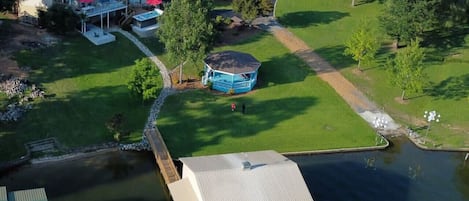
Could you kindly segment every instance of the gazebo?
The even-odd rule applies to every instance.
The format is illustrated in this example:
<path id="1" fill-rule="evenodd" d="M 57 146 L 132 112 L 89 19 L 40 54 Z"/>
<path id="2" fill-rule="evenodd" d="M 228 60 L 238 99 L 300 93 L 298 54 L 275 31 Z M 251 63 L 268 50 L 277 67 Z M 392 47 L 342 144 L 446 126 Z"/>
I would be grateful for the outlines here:
<path id="1" fill-rule="evenodd" d="M 250 54 L 233 51 L 222 51 L 224 52 L 219 52 L 208 55 L 204 61 L 205 65 L 204 70 L 204 74 L 202 78 L 202 84 L 207 85 L 210 81 L 212 84 L 212 89 L 213 89 L 227 93 L 231 90 L 235 93 L 243 93 L 251 91 L 257 81 L 258 70 L 261 65 L 261 63 Z"/>

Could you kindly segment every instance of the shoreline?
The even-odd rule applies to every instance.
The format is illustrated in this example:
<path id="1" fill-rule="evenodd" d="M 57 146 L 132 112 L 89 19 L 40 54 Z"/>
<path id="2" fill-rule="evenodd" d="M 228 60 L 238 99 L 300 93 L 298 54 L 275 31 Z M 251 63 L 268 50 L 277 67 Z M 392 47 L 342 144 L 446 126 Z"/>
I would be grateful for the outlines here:
<path id="1" fill-rule="evenodd" d="M 107 148 L 97 149 L 93 151 L 72 153 L 56 156 L 52 156 L 30 159 L 24 164 L 34 165 L 32 166 L 38 165 L 76 160 L 84 158 L 91 157 L 101 154 L 118 151 L 122 151 L 126 152 L 128 150 L 121 150 L 120 147 L 105 147 Z M 385 143 L 384 145 L 363 147 L 338 148 L 334 149 L 313 150 L 309 151 L 293 151 L 281 152 L 281 154 L 287 157 L 290 156 L 303 156 L 321 154 L 348 153 L 368 151 L 376 151 L 383 150 L 389 147 L 392 144 L 388 138 L 392 138 L 395 136 L 384 136 Z M 405 135 L 405 138 L 411 142 L 418 148 L 427 151 L 460 152 L 469 152 L 469 148 L 432 148 L 426 147 L 421 144 L 417 141 L 418 139 L 410 137 L 409 135 Z M 403 135 L 394 135 L 398 137 Z"/>
<path id="2" fill-rule="evenodd" d="M 117 147 L 112 147 L 110 148 L 106 148 L 95 150 L 96 151 L 86 152 L 70 153 L 62 155 L 37 158 L 36 158 L 29 160 L 29 164 L 31 165 L 35 165 L 51 163 L 58 162 L 70 161 L 84 158 L 91 157 L 97 155 L 115 151 L 119 151 L 121 150 Z"/>

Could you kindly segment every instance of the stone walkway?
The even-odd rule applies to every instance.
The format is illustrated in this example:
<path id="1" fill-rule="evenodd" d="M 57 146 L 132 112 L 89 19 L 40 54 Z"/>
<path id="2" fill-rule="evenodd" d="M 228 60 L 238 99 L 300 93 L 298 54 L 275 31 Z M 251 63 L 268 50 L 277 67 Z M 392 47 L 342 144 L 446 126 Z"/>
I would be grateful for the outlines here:
<path id="1" fill-rule="evenodd" d="M 155 122 L 161 107 L 164 102 L 165 98 L 176 92 L 172 87 L 171 79 L 170 78 L 169 73 L 166 67 L 150 50 L 133 35 L 128 32 L 121 29 L 116 29 L 111 30 L 121 33 L 137 46 L 144 54 L 154 62 L 159 69 L 163 79 L 163 88 L 158 97 L 153 104 L 151 108 L 150 114 L 145 125 L 145 129 L 150 129 L 156 127 Z"/>
<path id="2" fill-rule="evenodd" d="M 276 38 L 280 42 L 293 53 L 302 59 L 316 72 L 319 77 L 330 85 L 351 107 L 351 108 L 365 120 L 373 126 L 373 122 L 377 118 L 383 119 L 388 122 L 387 126 L 383 134 L 394 134 L 400 126 L 387 114 L 376 106 L 376 104 L 371 101 L 348 80 L 330 64 L 311 49 L 306 43 L 282 26 L 272 17 L 268 17 L 264 18 L 256 19 L 253 23 L 257 26 L 272 33 Z"/>
<path id="3" fill-rule="evenodd" d="M 134 36 L 128 32 L 121 29 L 114 29 L 114 31 L 121 33 L 137 46 L 144 54 L 154 62 L 159 69 L 163 79 L 163 88 L 158 97 L 154 102 L 151 108 L 149 116 L 146 123 L 143 135 L 141 144 L 150 146 L 152 150 L 161 173 L 166 183 L 169 184 L 176 181 L 180 179 L 180 175 L 178 174 L 177 169 L 168 150 L 162 137 L 156 126 L 156 119 L 159 113 L 160 109 L 163 104 L 165 99 L 176 91 L 172 87 L 172 85 L 168 70 L 164 64 L 143 44 Z"/>

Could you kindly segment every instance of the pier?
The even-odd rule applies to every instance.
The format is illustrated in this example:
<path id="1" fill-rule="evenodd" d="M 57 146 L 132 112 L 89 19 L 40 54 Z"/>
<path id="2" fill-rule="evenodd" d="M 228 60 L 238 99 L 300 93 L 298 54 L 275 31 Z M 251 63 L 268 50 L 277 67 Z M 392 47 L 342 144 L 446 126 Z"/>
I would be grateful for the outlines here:
<path id="1" fill-rule="evenodd" d="M 149 129 L 146 129 L 144 133 L 151 147 L 156 160 L 157 164 L 164 179 L 166 184 L 167 185 L 176 181 L 180 180 L 181 178 L 173 161 L 166 146 L 160 133 L 157 128 L 153 128 Z"/>

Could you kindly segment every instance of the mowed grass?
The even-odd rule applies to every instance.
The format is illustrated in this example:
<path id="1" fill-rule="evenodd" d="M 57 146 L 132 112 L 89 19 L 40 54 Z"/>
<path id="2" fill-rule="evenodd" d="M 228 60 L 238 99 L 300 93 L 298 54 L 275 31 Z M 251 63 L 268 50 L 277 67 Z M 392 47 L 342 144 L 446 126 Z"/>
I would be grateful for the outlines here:
<path id="1" fill-rule="evenodd" d="M 351 109 L 327 84 L 316 77 L 309 67 L 280 44 L 270 34 L 264 33 L 239 44 L 216 49 L 215 51 L 232 50 L 250 53 L 263 63 L 259 71 L 258 85 L 255 90 L 249 93 L 234 96 L 216 95 L 205 90 L 198 90 L 181 93 L 168 97 L 163 106 L 158 119 L 157 124 L 173 157 L 191 156 L 272 149 L 281 152 L 306 151 L 350 147 L 375 146 L 375 134 L 371 127 L 357 115 Z M 230 108 L 231 103 L 237 103 L 237 110 L 233 113 Z M 243 102 L 246 106 L 246 115 L 241 112 Z"/>
<path id="2" fill-rule="evenodd" d="M 469 92 L 469 49 L 468 45 L 469 39 L 466 32 L 438 37 L 444 33 L 434 33 L 424 41 L 426 53 L 425 68 L 424 72 L 428 74 L 429 86 L 425 89 L 425 93 L 417 94 L 408 94 L 408 99 L 404 104 L 396 101 L 401 93 L 400 89 L 390 84 L 390 79 L 383 66 L 386 58 L 393 53 L 387 47 L 389 41 L 381 31 L 380 35 L 383 40 L 383 47 L 379 53 L 375 62 L 365 65 L 365 72 L 359 73 L 355 70 L 356 64 L 350 57 L 343 55 L 344 43 L 362 20 L 366 18 L 379 30 L 377 18 L 381 11 L 383 5 L 377 1 L 360 5 L 352 8 L 349 0 L 331 0 L 327 1 L 315 0 L 298 0 L 294 2 L 285 0 L 280 0 L 277 5 L 277 16 L 285 26 L 303 40 L 312 48 L 342 72 L 345 76 L 389 113 L 404 126 L 412 127 L 420 133 L 425 134 L 427 124 L 423 116 L 424 110 L 436 110 L 442 115 L 440 123 L 433 123 L 428 137 L 432 140 L 427 145 L 431 147 L 469 147 L 469 114 L 469 100 L 468 96 Z M 466 27 L 456 27 L 464 29 Z"/>
<path id="3" fill-rule="evenodd" d="M 29 80 L 34 83 L 39 83 L 45 90 L 48 97 L 42 100 L 38 100 L 33 103 L 33 107 L 18 123 L 0 124 L 0 159 L 10 159 L 24 154 L 23 143 L 33 140 L 55 137 L 67 147 L 84 146 L 113 140 L 112 136 L 105 127 L 105 123 L 115 114 L 122 113 L 125 119 L 124 128 L 131 133 L 122 140 L 132 142 L 140 140 L 143 127 L 146 121 L 150 105 L 149 103 L 143 105 L 141 99 L 131 95 L 126 85 L 130 73 L 135 60 L 145 57 L 132 43 L 120 34 L 115 34 L 117 38 L 115 42 L 100 46 L 94 45 L 81 36 L 67 38 L 61 43 L 54 47 L 32 51 L 23 51 L 17 54 L 16 58 L 21 66 L 29 66 L 34 69 L 30 74 Z"/>

